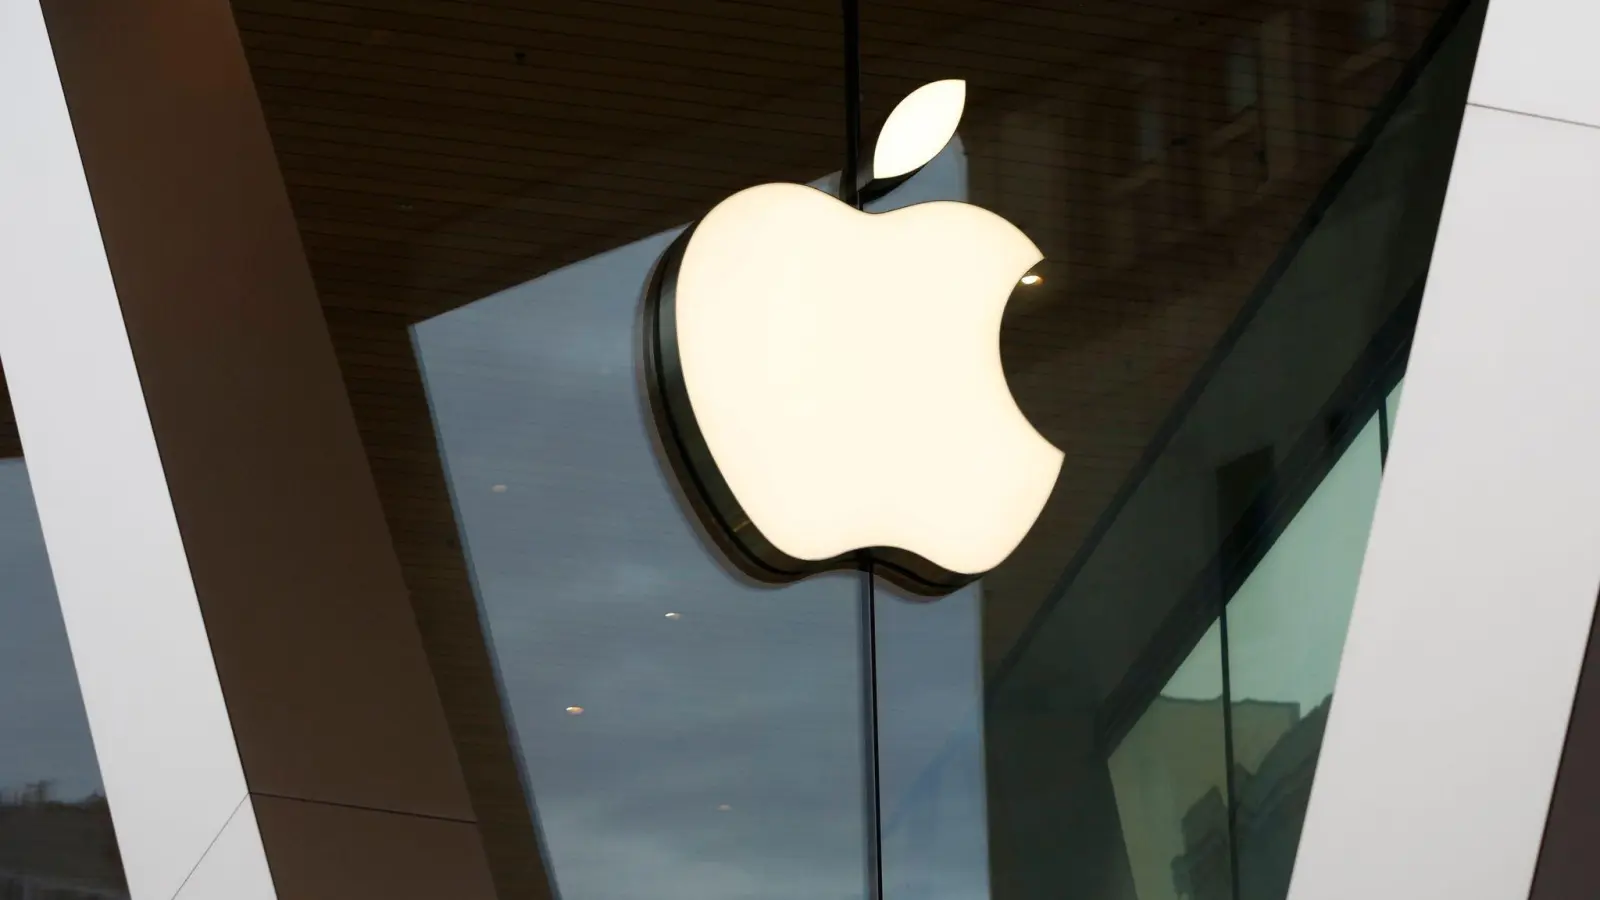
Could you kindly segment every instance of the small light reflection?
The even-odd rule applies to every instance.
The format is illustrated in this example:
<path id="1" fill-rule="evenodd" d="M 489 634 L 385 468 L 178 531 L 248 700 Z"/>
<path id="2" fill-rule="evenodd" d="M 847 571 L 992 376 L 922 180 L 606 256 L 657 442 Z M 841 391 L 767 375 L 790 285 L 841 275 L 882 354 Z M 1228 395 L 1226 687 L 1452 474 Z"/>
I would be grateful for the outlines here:
<path id="1" fill-rule="evenodd" d="M 503 484 L 494 484 L 491 489 L 494 493 L 504 493 L 508 490 L 507 485 Z"/>
<path id="2" fill-rule="evenodd" d="M 580 706 L 568 706 L 565 710 L 567 714 L 575 716 L 580 715 L 584 713 L 584 708 Z"/>
<path id="3" fill-rule="evenodd" d="M 678 612 L 667 612 L 664 617 L 670 620 L 676 620 L 682 617 Z"/>
<path id="4" fill-rule="evenodd" d="M 1023 276 L 1020 280 L 1020 284 L 1027 286 L 1037 285 L 1043 281 L 1042 276 L 1034 273 L 1030 273 Z"/>
<path id="5" fill-rule="evenodd" d="M 717 808 L 718 811 L 723 812 L 727 812 L 732 810 L 732 806 L 728 804 L 720 804 Z"/>

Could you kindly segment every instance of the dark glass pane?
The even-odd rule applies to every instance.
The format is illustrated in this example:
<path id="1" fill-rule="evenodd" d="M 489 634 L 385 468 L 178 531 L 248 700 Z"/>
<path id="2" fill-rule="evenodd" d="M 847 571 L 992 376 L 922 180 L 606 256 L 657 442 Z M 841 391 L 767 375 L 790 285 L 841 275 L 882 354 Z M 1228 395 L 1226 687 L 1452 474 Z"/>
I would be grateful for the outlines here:
<path id="1" fill-rule="evenodd" d="M 931 604 L 876 594 L 882 863 L 887 897 L 1276 900 L 1269 884 L 1291 860 L 1299 822 L 1249 806 L 1313 700 L 1225 690 L 1265 666 L 1251 649 L 1276 636 L 1334 646 L 1335 600 L 1262 614 L 1271 548 L 1317 523 L 1315 491 L 1340 468 L 1403 367 L 1471 69 L 1482 2 L 1036 3 L 862 3 L 866 159 L 892 105 L 922 83 L 956 77 L 969 83 L 959 135 L 925 170 L 871 206 L 876 212 L 936 198 L 986 206 L 1027 232 L 1047 258 L 1014 293 L 999 338 L 1008 382 L 1026 416 L 1067 458 L 1050 503 L 1016 554 L 980 582 Z M 844 162 L 839 5 L 811 0 L 544 7 L 514 3 L 326 6 L 235 0 L 254 70 L 502 891 L 539 843 L 564 896 L 862 896 L 870 833 L 864 829 L 857 575 L 834 575 L 779 589 L 752 586 L 709 549 L 653 445 L 639 373 L 639 298 L 652 265 L 676 231 L 740 188 L 767 181 L 831 181 Z M 1218 614 L 1237 595 L 1237 635 Z M 1348 577 L 1348 558 L 1320 560 Z"/>
<path id="2" fill-rule="evenodd" d="M 1258 599 L 1242 606 L 1239 669 L 1223 672 L 1233 638 L 1218 615 L 1353 443 L 1403 369 L 1465 100 L 1483 4 L 1321 0 L 1308 4 L 984 4 L 923 0 L 862 6 L 866 143 L 901 97 L 931 80 L 965 78 L 969 97 L 959 132 L 966 200 L 997 212 L 1026 232 L 1046 255 L 1035 282 L 1016 288 L 999 337 L 1007 379 L 1025 415 L 1067 458 L 1051 500 L 1018 552 L 980 583 L 990 895 L 1000 900 L 1069 896 L 1088 900 L 1275 899 L 1272 878 L 1292 862 L 1299 824 L 1287 805 L 1259 815 L 1256 795 L 1291 744 L 1314 761 L 1316 739 L 1302 740 L 1320 696 L 1303 708 L 1273 695 L 1229 695 L 1225 674 L 1250 682 L 1268 662 L 1250 655 L 1273 636 L 1336 656 L 1344 634 L 1339 601 L 1302 599 L 1291 614 L 1263 618 Z M 1343 597 L 1352 560 L 1329 551 L 1327 592 Z M 879 647 L 909 624 L 880 620 Z M 1325 664 L 1313 680 L 1332 685 Z"/>
<path id="3" fill-rule="evenodd" d="M 21 459 L 0 460 L 0 897 L 47 897 L 60 900 L 126 897 L 126 887 L 100 775 L 25 467 Z"/>
<path id="4" fill-rule="evenodd" d="M 980 586 L 970 586 L 933 604 L 909 602 L 887 587 L 879 586 L 877 621 L 880 783 L 883 813 L 883 870 L 885 899 L 983 897 L 987 891 L 988 867 L 978 626 L 982 599 Z"/>

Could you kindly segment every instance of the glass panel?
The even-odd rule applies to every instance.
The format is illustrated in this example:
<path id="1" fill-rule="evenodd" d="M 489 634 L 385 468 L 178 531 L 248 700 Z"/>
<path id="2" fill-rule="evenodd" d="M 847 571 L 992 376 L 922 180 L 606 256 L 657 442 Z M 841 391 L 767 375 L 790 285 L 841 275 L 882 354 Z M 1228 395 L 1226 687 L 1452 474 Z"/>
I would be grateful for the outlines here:
<path id="1" fill-rule="evenodd" d="M 1293 863 L 1377 498 L 1381 472 L 1379 422 L 1373 416 L 1229 601 L 1227 617 L 1241 896 L 1245 900 L 1281 900 L 1286 897 Z"/>
<path id="2" fill-rule="evenodd" d="M 641 297 L 652 269 L 673 234 L 743 188 L 773 181 L 805 182 L 843 167 L 842 24 L 837 3 L 793 0 L 686 5 L 394 2 L 335 4 L 233 0 L 235 13 L 440 690 L 501 895 L 542 895 L 541 856 L 563 898 L 860 898 L 866 885 L 858 577 L 847 573 L 774 591 L 732 574 L 699 533 L 654 447 L 639 373 Z M 805 256 L 816 267 L 829 262 L 821 249 Z"/>
<path id="3" fill-rule="evenodd" d="M 1228 897 L 1232 881 L 1227 811 L 1228 801 L 1221 633 L 1220 624 L 1213 624 L 1110 755 L 1108 762 L 1135 896 L 1143 900 Z"/>
<path id="4" fill-rule="evenodd" d="M 909 603 L 881 585 L 877 593 L 880 789 L 882 800 L 884 897 L 890 900 L 951 900 L 986 897 L 989 877 L 985 809 L 981 671 L 978 632 L 982 595 L 976 584 L 933 603 Z"/>
<path id="5" fill-rule="evenodd" d="M 1141 4 L 1009 4 L 909 0 L 861 6 L 865 157 L 889 109 L 917 85 L 957 76 L 969 82 L 960 138 L 875 210 L 931 199 L 965 200 L 996 212 L 1030 235 L 1047 259 L 1013 295 L 997 342 L 1020 409 L 1068 461 L 1030 538 L 983 582 L 928 606 L 878 593 L 879 770 L 888 897 L 1239 898 L 1229 792 L 1260 773 L 1304 710 L 1223 692 L 1224 605 L 1322 475 L 1319 456 L 1377 408 L 1359 389 L 1390 377 L 1416 311 L 1463 106 L 1481 11 L 1353 0 L 1249 5 L 1219 16 Z M 773 591 L 732 576 L 689 519 L 652 443 L 637 371 L 639 298 L 651 267 L 676 230 L 743 186 L 839 171 L 843 130 L 838 5 L 801 0 L 726 3 L 686 12 L 633 3 L 592 10 L 426 3 L 426 16 L 365 0 L 355 21 L 343 7 L 235 3 L 368 448 L 478 805 L 503 809 L 516 774 L 529 785 L 562 896 L 862 897 L 869 834 L 863 829 L 856 577 L 840 574 Z M 487 688 L 456 658 L 479 638 L 476 620 L 451 633 L 473 595 L 496 658 Z M 482 825 L 500 880 L 533 841 L 495 819 Z M 523 771 L 506 773 L 495 761 L 497 698 L 503 700 Z"/>
<path id="6" fill-rule="evenodd" d="M 69 900 L 126 897 L 126 887 L 110 817 L 26 471 L 21 459 L 0 460 L 0 897 Z"/>
<path id="7" fill-rule="evenodd" d="M 1229 820 L 1230 796 L 1266 767 L 1305 711 L 1251 696 L 1223 698 L 1221 610 L 1326 472 L 1329 448 L 1349 443 L 1382 401 L 1362 392 L 1392 380 L 1415 320 L 1469 82 L 1483 6 L 1382 7 L 1385 33 L 1373 41 L 1368 0 L 1255 5 L 1220 16 L 1142 6 L 992 5 L 980 10 L 938 0 L 862 5 L 866 143 L 898 100 L 920 84 L 955 76 L 968 80 L 968 103 L 960 130 L 969 202 L 993 210 L 1029 235 L 1045 254 L 1037 284 L 1016 288 L 998 339 L 1009 385 L 1027 419 L 1067 456 L 1054 492 L 1027 541 L 980 585 L 989 892 L 996 900 L 1266 897 L 1264 869 L 1291 859 L 1298 825 L 1275 812 L 1276 845 L 1254 832 L 1249 870 Z M 906 623 L 882 620 L 877 644 L 883 648 Z"/>
<path id="8" fill-rule="evenodd" d="M 857 575 L 830 575 L 778 590 L 747 584 L 708 551 L 658 464 L 636 369 L 638 304 L 645 281 L 676 229 L 572 265 L 418 325 L 415 336 L 461 526 L 556 883 L 567 900 L 624 897 L 859 897 L 865 884 Z"/>

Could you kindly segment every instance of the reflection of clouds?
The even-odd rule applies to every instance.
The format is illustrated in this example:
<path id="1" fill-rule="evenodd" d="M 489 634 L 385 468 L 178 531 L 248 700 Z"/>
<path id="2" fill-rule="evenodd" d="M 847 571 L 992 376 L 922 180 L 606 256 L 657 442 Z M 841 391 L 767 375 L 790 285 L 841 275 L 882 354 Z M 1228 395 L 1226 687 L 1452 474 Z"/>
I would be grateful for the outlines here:
<path id="1" fill-rule="evenodd" d="M 981 590 L 975 585 L 931 605 L 880 602 L 877 625 L 880 704 L 880 785 L 884 823 L 884 871 L 889 900 L 976 900 L 988 895 L 986 796 L 982 753 L 981 666 L 977 636 L 980 619 Z"/>
<path id="2" fill-rule="evenodd" d="M 726 574 L 689 529 L 655 462 L 634 379 L 635 317 L 642 280 L 666 241 L 659 238 L 586 262 L 418 328 L 418 341 L 484 608 L 557 878 L 565 897 L 859 897 L 863 842 L 855 646 L 855 581 L 843 575 L 776 592 L 751 587 Z M 574 703 L 586 708 L 579 718 L 563 713 Z"/>
<path id="3" fill-rule="evenodd" d="M 0 792 L 14 792 L 30 782 L 51 781 L 54 796 L 74 800 L 102 790 L 100 778 L 26 470 L 20 460 L 0 461 L 0 687 Z"/>
<path id="4" fill-rule="evenodd" d="M 557 880 L 566 900 L 636 896 L 672 898 L 847 898 L 863 896 L 864 852 L 856 575 L 835 574 L 777 590 L 752 586 L 728 574 L 691 529 L 656 462 L 636 381 L 637 312 L 645 277 L 672 235 L 656 236 L 562 270 L 418 326 L 416 338 L 470 558 Z M 885 784 L 899 798 L 943 752 L 944 768 L 966 776 L 925 780 L 943 792 L 955 783 L 963 796 L 921 816 L 960 814 L 955 834 L 970 852 L 907 854 L 929 885 L 895 899 L 984 896 L 981 760 L 975 738 L 958 754 L 945 752 L 953 736 L 979 734 L 975 599 L 930 606 L 892 604 L 883 621 L 904 623 L 907 640 L 883 656 Z"/>

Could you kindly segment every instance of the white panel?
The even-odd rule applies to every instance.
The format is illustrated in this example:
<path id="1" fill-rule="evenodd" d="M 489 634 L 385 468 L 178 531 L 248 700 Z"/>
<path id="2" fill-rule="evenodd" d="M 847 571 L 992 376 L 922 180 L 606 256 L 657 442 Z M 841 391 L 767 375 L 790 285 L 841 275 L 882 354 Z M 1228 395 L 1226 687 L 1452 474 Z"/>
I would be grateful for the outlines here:
<path id="1" fill-rule="evenodd" d="M 1396 431 L 1364 566 L 1290 896 L 1291 900 L 1345 900 L 1368 897 L 1516 900 L 1527 897 L 1600 581 L 1600 401 L 1600 268 L 1596 267 L 1594 212 L 1600 203 L 1600 130 L 1492 110 L 1468 108 L 1405 386 L 1404 426 Z"/>
<path id="2" fill-rule="evenodd" d="M 135 900 L 170 899 L 245 794 L 245 783 L 69 119 L 39 5 L 31 0 L 0 2 L 0 287 L 0 351 L 130 888 Z"/>
<path id="3" fill-rule="evenodd" d="M 1590 0 L 1491 0 L 1469 101 L 1493 107 L 1600 125 L 1600 55 L 1594 52 L 1595 35 L 1600 34 L 1600 4 Z"/>
<path id="4" fill-rule="evenodd" d="M 247 798 L 242 803 L 172 900 L 276 900 L 276 893 L 265 857 L 259 828 L 252 802 Z"/>

